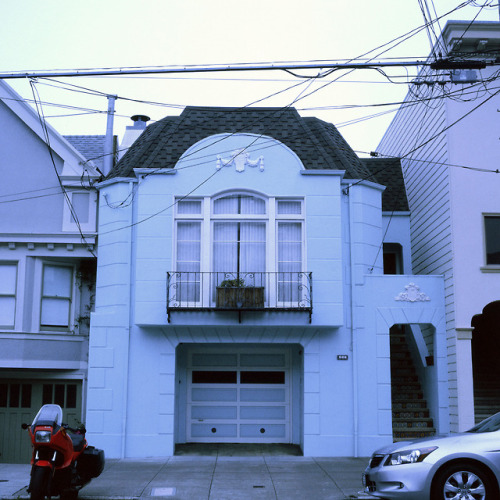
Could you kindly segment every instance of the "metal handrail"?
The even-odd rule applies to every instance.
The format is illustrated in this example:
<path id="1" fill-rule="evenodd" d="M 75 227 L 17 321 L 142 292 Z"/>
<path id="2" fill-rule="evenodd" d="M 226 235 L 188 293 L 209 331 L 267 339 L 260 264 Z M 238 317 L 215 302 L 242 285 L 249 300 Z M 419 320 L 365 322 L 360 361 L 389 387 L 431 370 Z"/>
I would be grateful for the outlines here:
<path id="1" fill-rule="evenodd" d="M 308 272 L 199 272 L 175 271 L 167 273 L 167 314 L 174 310 L 256 310 L 305 311 L 312 312 L 312 273 Z"/>

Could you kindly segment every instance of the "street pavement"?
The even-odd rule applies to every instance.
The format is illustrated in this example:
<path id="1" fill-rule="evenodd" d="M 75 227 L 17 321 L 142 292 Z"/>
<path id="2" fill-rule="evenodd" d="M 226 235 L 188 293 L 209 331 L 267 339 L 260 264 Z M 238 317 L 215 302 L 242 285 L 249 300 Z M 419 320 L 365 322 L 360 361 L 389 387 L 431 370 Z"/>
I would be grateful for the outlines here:
<path id="1" fill-rule="evenodd" d="M 310 457 L 265 455 L 253 456 L 181 456 L 158 459 L 108 459 L 103 473 L 82 489 L 78 498 L 92 500 L 128 500 L 145 498 L 163 500 L 196 500 L 200 499 L 209 500 L 302 500 L 306 499 L 331 500 L 373 498 L 362 493 L 361 475 L 367 463 L 368 458 L 314 458 Z M 17 500 L 28 499 L 27 486 L 29 482 L 30 465 L 0 464 L 0 500 Z"/>

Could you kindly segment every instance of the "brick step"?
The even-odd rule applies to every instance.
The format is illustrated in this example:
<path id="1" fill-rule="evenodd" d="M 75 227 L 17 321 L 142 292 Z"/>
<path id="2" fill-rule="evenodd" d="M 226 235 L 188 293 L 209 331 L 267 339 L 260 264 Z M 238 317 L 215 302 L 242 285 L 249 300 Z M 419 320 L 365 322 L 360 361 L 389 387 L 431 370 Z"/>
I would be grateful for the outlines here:
<path id="1" fill-rule="evenodd" d="M 411 363 L 411 359 L 407 358 L 409 359 L 403 360 L 404 359 L 396 360 L 392 360 L 391 363 L 391 375 L 393 376 L 397 376 L 401 374 L 402 373 L 407 373 L 408 370 L 412 373 L 416 373 L 416 372 Z"/>
<path id="2" fill-rule="evenodd" d="M 415 369 L 413 366 L 409 366 L 405 363 L 401 363 L 401 366 L 397 367 L 393 367 L 392 371 L 392 375 L 391 379 L 394 380 L 395 377 L 417 377 L 417 373 Z"/>
<path id="3" fill-rule="evenodd" d="M 406 381 L 401 383 L 393 383 L 392 386 L 392 391 L 401 392 L 421 392 L 421 386 L 419 382 L 417 381 L 410 381 Z"/>
<path id="4" fill-rule="evenodd" d="M 478 423 L 482 421 L 496 413 L 500 410 L 497 409 L 497 411 L 487 411 L 487 410 L 483 412 L 475 412 L 475 422 Z"/>
<path id="5" fill-rule="evenodd" d="M 393 440 L 395 441 L 408 440 L 412 440 L 431 436 L 435 435 L 435 428 L 398 428 L 397 430 L 393 430 Z"/>
<path id="6" fill-rule="evenodd" d="M 416 383 L 420 385 L 418 377 L 416 374 L 402 374 L 398 372 L 398 375 L 391 377 L 393 386 L 396 385 L 403 385 L 407 383 Z"/>
<path id="7" fill-rule="evenodd" d="M 403 350 L 394 352 L 393 353 L 391 349 L 391 367 L 394 361 L 396 361 L 405 360 L 409 362 L 411 362 L 411 357 L 408 351 L 409 350 Z"/>
<path id="8" fill-rule="evenodd" d="M 486 406 L 496 406 L 500 405 L 500 399 L 498 398 L 493 398 L 486 397 L 482 398 L 474 398 L 474 405 L 475 407 Z"/>
<path id="9" fill-rule="evenodd" d="M 418 400 L 412 399 L 402 399 L 395 401 L 393 399 L 392 406 L 392 410 L 395 411 L 408 409 L 417 410 L 423 409 L 427 409 L 427 403 L 425 399 Z"/>
<path id="10" fill-rule="evenodd" d="M 425 419 L 419 418 L 415 419 L 407 418 L 405 419 L 399 419 L 393 420 L 393 429 L 399 429 L 403 428 L 410 429 L 433 428 L 433 421 L 430 417 Z"/>
<path id="11" fill-rule="evenodd" d="M 474 406 L 474 413 L 476 416 L 479 415 L 485 416 L 490 416 L 496 413 L 500 412 L 500 405 L 488 405 L 484 406 Z"/>
<path id="12" fill-rule="evenodd" d="M 394 409 L 393 407 L 392 414 L 394 419 L 410 419 L 408 420 L 414 419 L 425 418 L 423 419 L 429 418 L 429 410 L 426 408 L 415 408 L 417 409 L 410 408 L 406 408 Z"/>
<path id="13" fill-rule="evenodd" d="M 398 427 L 398 429 L 394 429 L 392 435 L 395 437 L 412 437 L 416 438 L 421 437 L 432 436 L 437 433 L 434 427 Z"/>
<path id="14" fill-rule="evenodd" d="M 395 403 L 399 403 L 402 401 L 423 401 L 424 399 L 424 395 L 420 392 L 414 392 L 408 391 L 402 392 L 393 392 L 392 395 L 392 402 Z"/>
<path id="15" fill-rule="evenodd" d="M 497 387 L 493 387 L 491 388 L 485 388 L 475 389 L 474 394 L 475 392 L 475 396 L 479 396 L 479 397 L 487 395 L 496 397 L 500 397 L 500 391 Z"/>

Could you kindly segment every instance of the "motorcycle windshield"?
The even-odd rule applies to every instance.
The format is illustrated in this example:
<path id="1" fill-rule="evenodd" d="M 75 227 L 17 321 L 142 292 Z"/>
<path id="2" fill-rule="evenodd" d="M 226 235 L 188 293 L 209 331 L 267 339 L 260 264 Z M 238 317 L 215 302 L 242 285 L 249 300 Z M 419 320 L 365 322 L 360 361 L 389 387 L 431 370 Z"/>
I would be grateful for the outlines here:
<path id="1" fill-rule="evenodd" d="M 56 426 L 54 425 L 60 426 L 62 423 L 63 413 L 61 408 L 59 405 L 51 404 L 43 405 L 35 417 L 32 424 L 34 426 L 41 425 Z"/>

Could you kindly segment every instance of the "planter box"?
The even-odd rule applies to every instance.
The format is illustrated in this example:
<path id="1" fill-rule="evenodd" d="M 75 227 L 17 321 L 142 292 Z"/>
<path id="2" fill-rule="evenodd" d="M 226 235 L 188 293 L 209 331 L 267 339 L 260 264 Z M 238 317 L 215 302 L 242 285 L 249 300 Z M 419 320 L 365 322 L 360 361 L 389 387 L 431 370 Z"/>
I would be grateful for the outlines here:
<path id="1" fill-rule="evenodd" d="M 216 307 L 219 308 L 237 309 L 260 308 L 264 308 L 264 287 L 217 287 L 216 292 Z"/>

